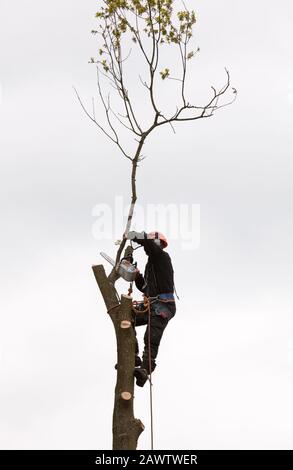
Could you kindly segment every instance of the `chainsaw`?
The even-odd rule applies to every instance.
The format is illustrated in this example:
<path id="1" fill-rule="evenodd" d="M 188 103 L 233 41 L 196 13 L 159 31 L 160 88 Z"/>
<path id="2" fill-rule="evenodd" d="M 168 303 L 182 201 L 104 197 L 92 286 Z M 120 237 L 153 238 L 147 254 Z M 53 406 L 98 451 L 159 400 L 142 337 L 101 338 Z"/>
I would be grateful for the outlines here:
<path id="1" fill-rule="evenodd" d="M 122 259 L 118 265 L 118 270 L 117 268 L 118 273 L 122 278 L 128 282 L 130 282 L 134 281 L 137 274 L 139 272 L 137 268 L 136 263 L 133 264 L 125 259 Z M 100 251 L 100 255 L 114 267 L 116 266 L 115 261 L 105 253 Z"/>

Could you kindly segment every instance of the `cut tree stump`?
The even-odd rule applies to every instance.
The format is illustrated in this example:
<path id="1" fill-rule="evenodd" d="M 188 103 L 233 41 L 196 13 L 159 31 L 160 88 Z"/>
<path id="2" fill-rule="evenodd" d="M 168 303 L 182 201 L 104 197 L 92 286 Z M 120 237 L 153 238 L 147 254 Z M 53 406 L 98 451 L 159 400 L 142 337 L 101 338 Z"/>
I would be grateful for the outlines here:
<path id="1" fill-rule="evenodd" d="M 132 303 L 132 297 L 127 295 L 122 295 L 120 300 L 118 297 L 115 289 L 107 277 L 103 265 L 92 266 L 92 268 L 97 282 L 105 303 L 107 311 L 113 323 L 115 329 L 117 345 L 117 378 L 115 390 L 114 408 L 113 415 L 113 450 L 135 450 L 137 447 L 137 442 L 140 435 L 144 429 L 143 423 L 138 419 L 134 418 L 133 408 L 134 386 L 135 350 L 135 333 L 132 327 L 133 320 Z"/>
<path id="2" fill-rule="evenodd" d="M 120 326 L 122 329 L 126 329 L 131 327 L 131 322 L 127 320 L 122 320 L 120 324 Z"/>

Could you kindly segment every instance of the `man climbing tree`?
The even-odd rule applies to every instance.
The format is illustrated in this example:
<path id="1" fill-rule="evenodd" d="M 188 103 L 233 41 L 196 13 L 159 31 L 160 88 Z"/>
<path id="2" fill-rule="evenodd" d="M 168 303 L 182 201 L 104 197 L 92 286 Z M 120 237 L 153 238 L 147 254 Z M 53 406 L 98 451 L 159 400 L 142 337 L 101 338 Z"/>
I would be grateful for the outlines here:
<path id="1" fill-rule="evenodd" d="M 105 113 L 106 125 L 96 118 L 95 99 L 92 103 L 92 111 L 88 111 L 77 92 L 77 96 L 86 114 L 99 130 L 111 140 L 131 165 L 131 200 L 125 229 L 120 232 L 126 234 L 130 232 L 137 195 L 136 181 L 138 165 L 143 159 L 142 151 L 150 135 L 167 124 L 175 134 L 175 125 L 188 121 L 211 118 L 216 111 L 233 102 L 236 97 L 236 90 L 232 88 L 232 97 L 223 104 L 222 99 L 230 87 L 230 75 L 226 69 L 226 82 L 220 87 L 212 86 L 210 95 L 197 104 L 192 104 L 187 97 L 186 84 L 188 73 L 188 62 L 198 54 L 199 48 L 191 44 L 196 17 L 195 12 L 188 9 L 183 1 L 177 0 L 104 0 L 99 2 L 99 10 L 96 14 L 99 26 L 91 32 L 100 39 L 97 58 L 93 57 L 90 62 L 96 65 L 98 94 Z M 127 239 L 123 235 L 121 240 L 116 242 L 119 246 L 112 271 L 106 276 L 103 265 L 94 266 L 93 270 L 109 315 L 115 327 L 118 357 L 113 420 L 113 449 L 135 449 L 138 438 L 144 427 L 140 421 L 134 418 L 133 405 L 135 354 L 135 336 L 133 327 L 132 298 L 128 295 L 118 296 L 115 287 L 116 281 L 125 274 L 125 265 L 121 266 L 121 258 Z M 149 291 L 146 292 L 149 303 L 153 294 L 173 294 L 173 288 L 170 262 L 168 269 L 170 281 L 160 289 L 160 283 L 166 280 L 164 276 L 158 276 L 158 289 L 147 278 Z M 168 256 L 159 245 L 148 245 L 149 240 L 137 238 L 138 242 L 143 242 L 146 252 L 154 264 L 160 265 L 154 260 L 158 254 L 167 265 Z M 143 369 L 150 372 L 155 363 L 156 351 L 164 329 L 160 322 L 160 331 L 153 343 L 150 367 L 145 360 L 149 349 L 146 345 L 143 360 Z M 170 94 L 169 104 L 173 110 L 161 98 L 167 94 L 159 92 L 169 84 L 177 85 L 177 96 L 173 88 Z M 141 94 L 137 93 L 133 78 L 137 70 L 137 83 L 141 84 L 146 96 L 143 104 Z M 175 312 L 175 305 L 171 306 L 173 298 L 167 299 L 168 303 L 163 306 L 164 312 L 170 311 L 170 318 Z M 103 91 L 101 76 L 114 92 L 114 97 Z M 145 277 L 137 276 L 137 286 L 144 290 Z M 143 383 L 142 370 L 136 372 L 138 386 Z M 156 256 L 149 255 L 148 249 L 158 250 Z M 152 314 L 153 322 L 164 316 Z M 163 54 L 168 48 L 168 56 Z"/>
<path id="2" fill-rule="evenodd" d="M 130 231 L 127 238 L 143 246 L 148 257 L 148 261 L 145 268 L 144 276 L 140 273 L 137 274 L 135 280 L 136 287 L 143 293 L 147 301 L 141 303 L 140 308 L 135 308 L 135 326 L 148 325 L 144 337 L 144 349 L 142 358 L 142 362 L 139 366 L 140 359 L 138 355 L 138 344 L 136 348 L 136 367 L 134 373 L 137 385 L 143 387 L 148 377 L 155 369 L 158 350 L 163 333 L 169 321 L 176 314 L 176 308 L 174 296 L 174 279 L 172 263 L 169 254 L 163 250 L 168 246 L 166 237 L 162 234 L 158 232 L 153 232 L 149 234 Z"/>

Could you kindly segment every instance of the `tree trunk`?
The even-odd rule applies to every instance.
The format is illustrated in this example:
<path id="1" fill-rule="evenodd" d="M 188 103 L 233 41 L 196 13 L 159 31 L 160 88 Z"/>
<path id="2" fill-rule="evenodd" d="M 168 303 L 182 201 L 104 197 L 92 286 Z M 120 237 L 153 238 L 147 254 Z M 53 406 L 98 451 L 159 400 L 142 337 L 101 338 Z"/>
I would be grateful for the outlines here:
<path id="1" fill-rule="evenodd" d="M 134 418 L 133 409 L 134 387 L 134 377 L 133 373 L 135 365 L 135 336 L 133 327 L 132 310 L 132 298 L 126 295 L 122 295 L 120 303 L 114 286 L 109 281 L 105 273 L 103 265 L 98 265 L 92 267 L 98 285 L 104 300 L 106 307 L 115 329 L 117 344 L 117 380 L 115 390 L 115 394 L 113 418 L 113 450 L 131 450 L 136 449 L 139 436 L 144 429 L 144 426 L 140 420 Z"/>

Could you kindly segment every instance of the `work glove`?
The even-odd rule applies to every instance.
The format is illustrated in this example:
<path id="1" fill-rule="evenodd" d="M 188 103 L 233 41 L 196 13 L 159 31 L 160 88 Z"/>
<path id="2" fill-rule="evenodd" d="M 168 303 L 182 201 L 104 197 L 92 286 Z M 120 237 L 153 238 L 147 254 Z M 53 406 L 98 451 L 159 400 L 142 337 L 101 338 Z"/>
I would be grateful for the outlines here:
<path id="1" fill-rule="evenodd" d="M 144 239 L 145 237 L 145 232 L 139 232 L 133 231 L 129 231 L 127 235 L 127 239 L 132 240 L 136 238 L 139 239 Z"/>
<path id="2" fill-rule="evenodd" d="M 132 264 L 133 262 L 133 248 L 130 246 L 128 246 L 125 250 L 124 254 L 124 258 L 122 258 L 128 261 Z"/>

